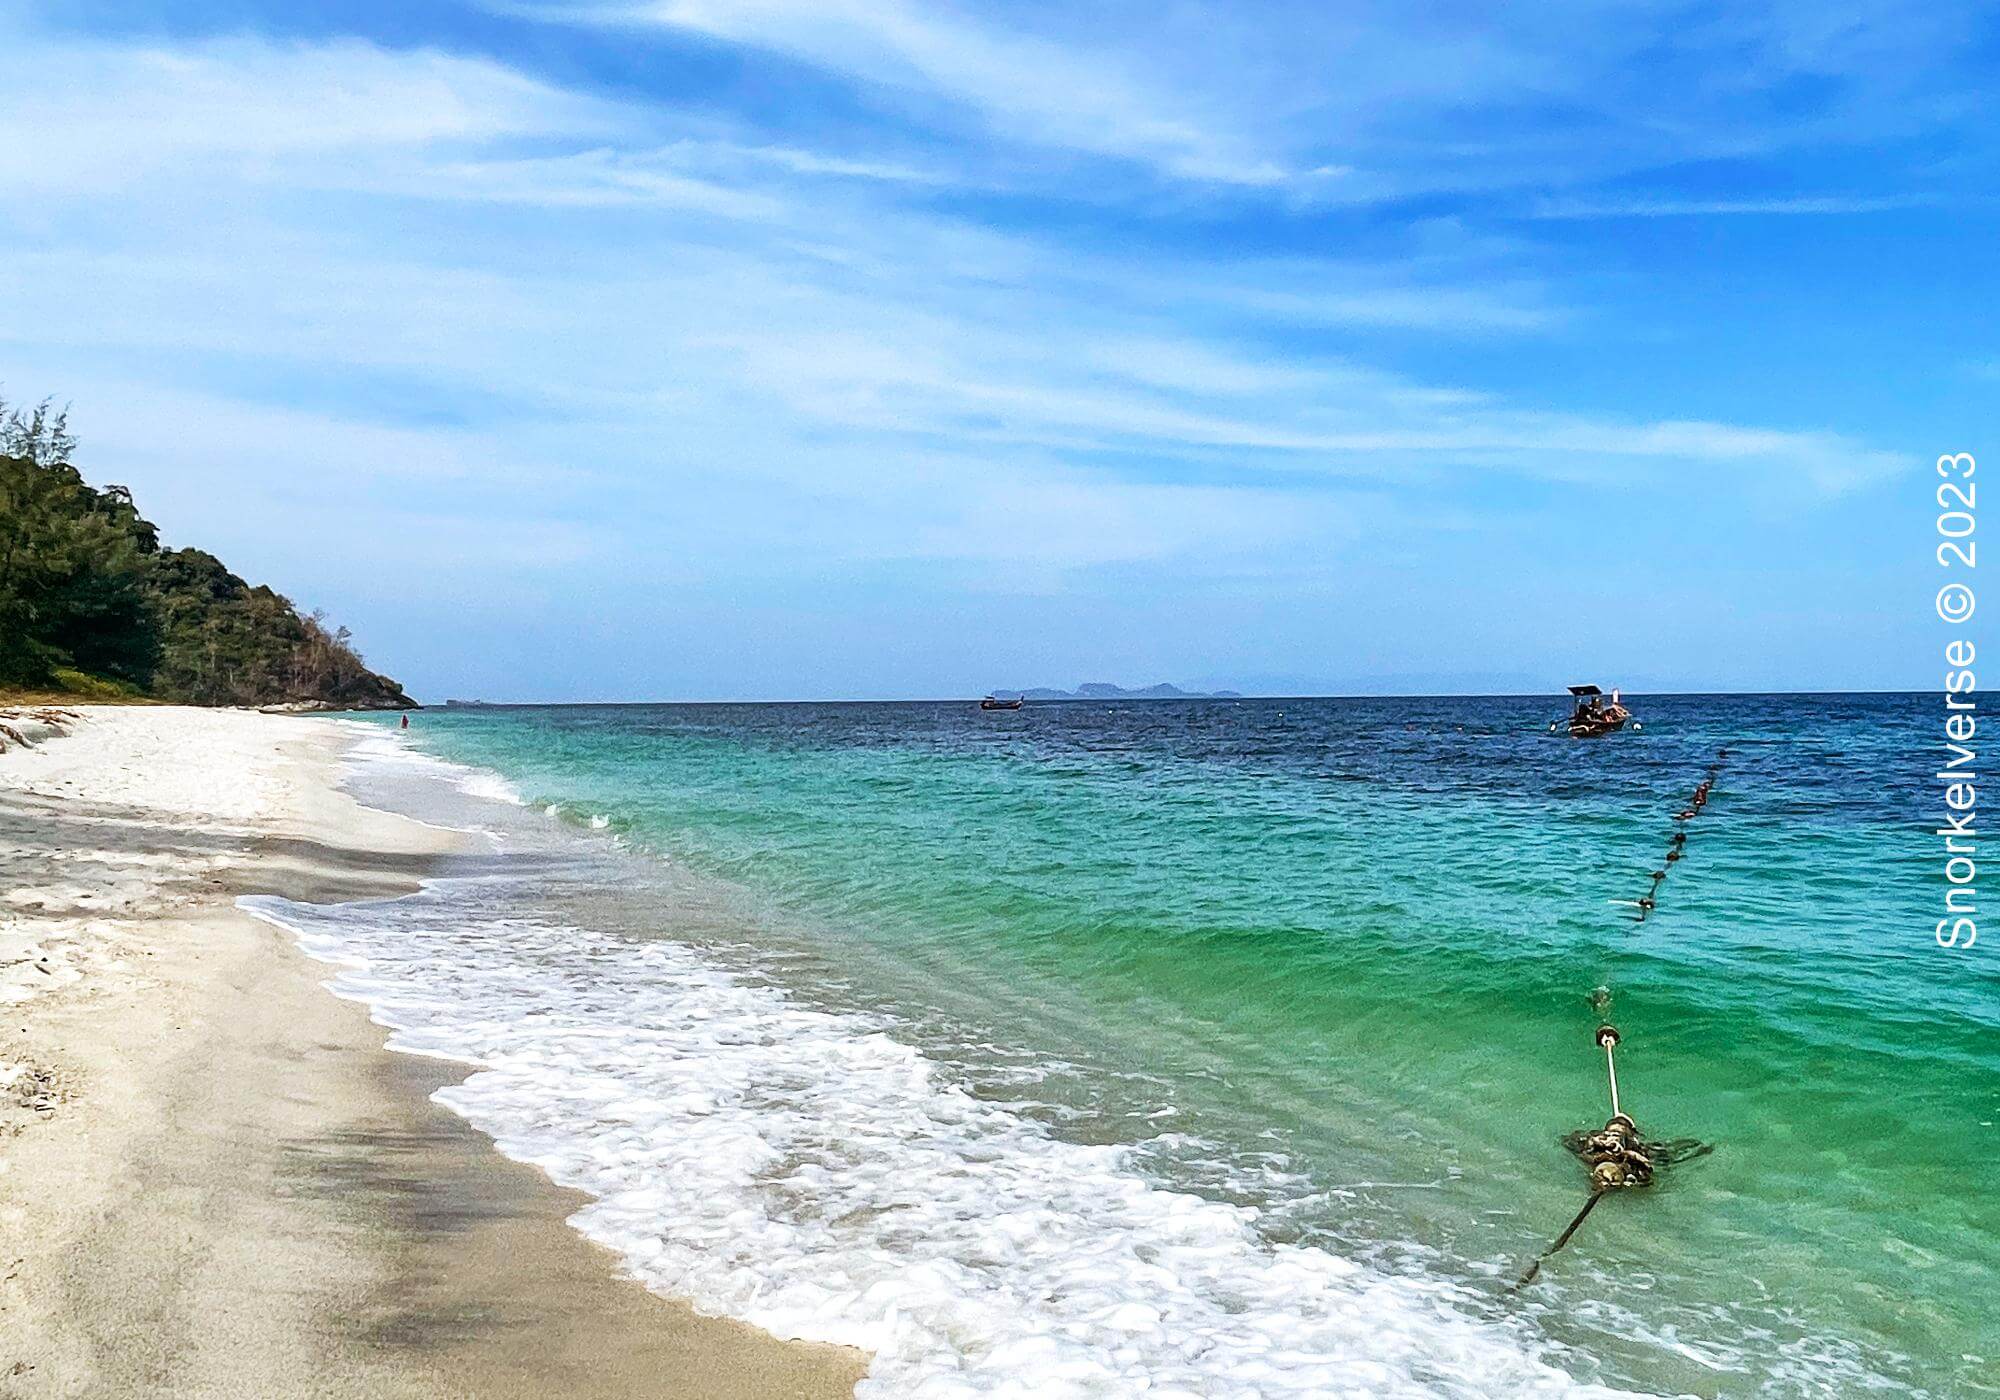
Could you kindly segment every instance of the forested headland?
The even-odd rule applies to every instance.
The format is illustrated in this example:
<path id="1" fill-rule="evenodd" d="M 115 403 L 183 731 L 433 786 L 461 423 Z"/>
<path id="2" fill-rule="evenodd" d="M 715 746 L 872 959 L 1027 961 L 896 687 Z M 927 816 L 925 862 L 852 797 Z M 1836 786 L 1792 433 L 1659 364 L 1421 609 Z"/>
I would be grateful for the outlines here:
<path id="1" fill-rule="evenodd" d="M 23 412 L 0 401 L 0 689 L 53 692 L 93 698 L 147 698 L 203 705 L 292 704 L 361 709 L 414 708 L 398 684 L 366 668 L 344 628 L 331 628 L 319 613 L 303 614 L 269 587 L 249 584 L 212 555 L 194 548 L 162 548 L 156 527 L 141 515 L 124 486 L 91 487 L 70 460 L 76 445 L 64 414 L 47 404 Z"/>

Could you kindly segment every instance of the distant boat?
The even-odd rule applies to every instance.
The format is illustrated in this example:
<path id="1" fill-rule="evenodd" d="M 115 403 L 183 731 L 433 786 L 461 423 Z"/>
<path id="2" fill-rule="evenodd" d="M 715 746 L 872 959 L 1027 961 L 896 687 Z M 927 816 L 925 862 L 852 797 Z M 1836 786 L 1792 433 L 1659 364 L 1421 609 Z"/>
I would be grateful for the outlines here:
<path id="1" fill-rule="evenodd" d="M 1000 700 L 990 694 L 981 700 L 979 708 L 983 711 L 1010 710 L 1019 710 L 1023 708 L 1025 703 L 1025 697 L 1016 697 L 1010 700 Z"/>
<path id="2" fill-rule="evenodd" d="M 1614 690 L 1608 703 L 1602 702 L 1603 691 L 1594 684 L 1569 686 L 1568 691 L 1577 701 L 1573 713 L 1549 726 L 1552 731 L 1565 730 L 1571 738 L 1601 737 L 1630 726 L 1635 730 L 1642 727 L 1632 720 L 1631 711 L 1620 702 L 1619 692 Z"/>

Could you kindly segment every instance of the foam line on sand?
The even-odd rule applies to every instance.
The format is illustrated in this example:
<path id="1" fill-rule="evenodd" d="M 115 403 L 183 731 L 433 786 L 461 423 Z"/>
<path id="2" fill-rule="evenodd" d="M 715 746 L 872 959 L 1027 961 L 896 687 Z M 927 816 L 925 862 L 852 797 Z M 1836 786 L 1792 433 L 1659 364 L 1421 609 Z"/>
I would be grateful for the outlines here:
<path id="1" fill-rule="evenodd" d="M 564 1221 L 586 1199 L 495 1153 L 489 1141 L 429 1097 L 461 1076 L 451 1064 L 390 1053 L 363 1008 L 325 991 L 328 969 L 307 959 L 284 933 L 235 909 L 239 894 L 272 894 L 319 903 L 408 892 L 461 837 L 361 807 L 335 786 L 348 731 L 336 721 L 159 707 L 101 707 L 0 757 L 0 1396 L 697 1396 L 739 1400 L 850 1395 L 866 1358 L 845 1348 L 795 1344 L 646 1292 Z"/>

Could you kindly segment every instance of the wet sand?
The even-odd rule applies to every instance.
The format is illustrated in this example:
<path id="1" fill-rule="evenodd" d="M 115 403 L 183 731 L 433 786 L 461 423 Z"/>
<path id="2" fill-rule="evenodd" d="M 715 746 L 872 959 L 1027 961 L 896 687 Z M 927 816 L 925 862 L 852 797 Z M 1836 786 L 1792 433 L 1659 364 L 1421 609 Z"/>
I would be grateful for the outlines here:
<path id="1" fill-rule="evenodd" d="M 427 1095 L 464 1072 L 446 1063 L 388 1053 L 364 1010 L 323 990 L 331 969 L 305 958 L 282 932 L 235 910 L 233 898 L 253 891 L 321 902 L 406 891 L 457 836 L 362 808 L 334 790 L 340 731 L 323 722 L 234 713 L 90 711 L 71 735 L 0 756 L 0 930 L 43 961 L 16 961 L 27 996 L 0 1009 L 0 1396 L 649 1396 L 759 1399 L 850 1396 L 866 1359 L 847 1349 L 787 1342 L 653 1295 L 620 1275 L 617 1259 L 563 1223 L 585 1198 L 508 1159 Z"/>

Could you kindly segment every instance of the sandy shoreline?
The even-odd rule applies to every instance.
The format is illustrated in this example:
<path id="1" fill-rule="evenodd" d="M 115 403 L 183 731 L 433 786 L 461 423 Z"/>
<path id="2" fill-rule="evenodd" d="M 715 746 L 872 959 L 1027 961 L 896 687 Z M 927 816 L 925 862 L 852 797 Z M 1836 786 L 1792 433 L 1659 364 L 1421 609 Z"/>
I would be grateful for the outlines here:
<path id="1" fill-rule="evenodd" d="M 563 1224 L 584 1198 L 493 1152 L 490 1142 L 427 1096 L 464 1073 L 450 1065 L 389 1053 L 363 1008 L 324 991 L 329 969 L 304 957 L 285 934 L 235 909 L 236 895 L 263 892 L 322 902 L 407 891 L 456 836 L 358 806 L 334 788 L 342 731 L 326 721 L 152 707 L 88 710 L 71 734 L 0 754 L 0 1242 L 0 1396 L 580 1396 L 825 1397 L 850 1395 L 864 1359 L 846 1349 L 790 1343 L 650 1294 L 621 1276 L 617 1259 Z"/>

